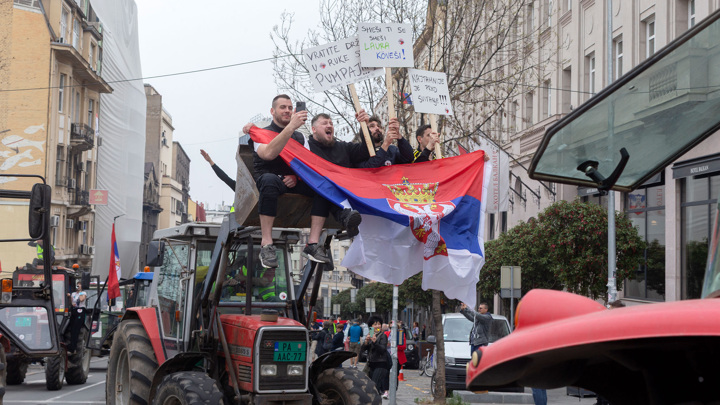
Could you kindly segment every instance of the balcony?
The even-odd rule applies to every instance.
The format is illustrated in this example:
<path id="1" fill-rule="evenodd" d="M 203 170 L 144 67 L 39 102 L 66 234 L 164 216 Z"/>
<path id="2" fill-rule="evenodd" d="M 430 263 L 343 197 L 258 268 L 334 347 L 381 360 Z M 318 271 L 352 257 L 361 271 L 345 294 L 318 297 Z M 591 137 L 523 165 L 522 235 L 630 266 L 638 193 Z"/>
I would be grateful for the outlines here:
<path id="1" fill-rule="evenodd" d="M 111 93 L 112 89 L 106 81 L 91 67 L 89 62 L 70 44 L 53 42 L 51 48 L 58 62 L 71 66 L 73 70 L 73 76 L 83 84 L 87 89 L 100 93 Z"/>
<path id="2" fill-rule="evenodd" d="M 89 199 L 89 192 L 78 189 L 75 189 L 75 195 L 74 204 L 76 205 L 88 207 L 90 206 Z"/>
<path id="3" fill-rule="evenodd" d="M 76 153 L 92 149 L 95 141 L 94 139 L 95 131 L 89 126 L 85 124 L 73 123 L 71 124 L 70 143 L 72 150 Z"/>
<path id="4" fill-rule="evenodd" d="M 102 26 L 99 21 L 91 22 L 84 20 L 82 23 L 82 27 L 84 32 L 90 32 L 94 36 L 97 41 L 102 41 L 103 37 L 102 30 Z"/>

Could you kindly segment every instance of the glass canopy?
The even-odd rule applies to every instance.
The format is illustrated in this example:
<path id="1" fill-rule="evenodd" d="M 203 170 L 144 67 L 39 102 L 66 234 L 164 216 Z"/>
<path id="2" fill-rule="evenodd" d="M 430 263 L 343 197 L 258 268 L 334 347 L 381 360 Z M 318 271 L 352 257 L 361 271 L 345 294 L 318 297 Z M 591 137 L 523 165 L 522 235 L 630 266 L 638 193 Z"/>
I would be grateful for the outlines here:
<path id="1" fill-rule="evenodd" d="M 548 130 L 532 161 L 529 172 L 531 178 L 559 183 L 597 187 L 597 183 L 577 168 L 586 161 L 597 161 L 597 172 L 607 179 L 621 162 L 621 149 L 625 148 L 630 156 L 627 164 L 612 189 L 630 192 L 720 128 L 720 10 L 710 16 L 581 106 Z"/>

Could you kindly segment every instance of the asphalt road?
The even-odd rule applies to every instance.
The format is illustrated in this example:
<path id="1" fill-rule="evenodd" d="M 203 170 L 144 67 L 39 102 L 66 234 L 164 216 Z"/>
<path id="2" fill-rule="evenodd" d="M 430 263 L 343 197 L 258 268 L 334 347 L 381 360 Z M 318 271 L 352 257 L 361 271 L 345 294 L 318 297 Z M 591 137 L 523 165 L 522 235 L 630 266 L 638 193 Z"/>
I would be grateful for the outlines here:
<path id="1" fill-rule="evenodd" d="M 10 405 L 46 404 L 50 403 L 54 405 L 105 404 L 105 388 L 107 365 L 107 358 L 94 358 L 91 363 L 90 373 L 87 382 L 82 385 L 70 385 L 64 384 L 61 390 L 55 391 L 48 391 L 45 386 L 44 367 L 36 365 L 30 365 L 27 372 L 25 381 L 22 385 L 7 386 L 3 404 Z"/>

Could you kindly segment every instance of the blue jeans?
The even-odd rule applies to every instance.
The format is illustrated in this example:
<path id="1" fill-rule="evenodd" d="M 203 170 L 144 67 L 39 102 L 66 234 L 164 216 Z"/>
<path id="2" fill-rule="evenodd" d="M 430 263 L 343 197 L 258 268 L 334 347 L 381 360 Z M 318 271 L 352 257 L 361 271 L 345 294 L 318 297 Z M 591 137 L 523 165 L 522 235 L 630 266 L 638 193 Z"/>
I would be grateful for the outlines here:
<path id="1" fill-rule="evenodd" d="M 532 392 L 533 398 L 535 405 L 547 405 L 547 391 L 544 389 L 540 389 L 532 388 Z"/>
<path id="2" fill-rule="evenodd" d="M 479 350 L 480 347 L 487 346 L 487 344 L 477 345 L 472 345 L 471 343 L 471 351 L 470 355 L 472 358 L 472 353 L 473 353 L 478 350 Z"/>

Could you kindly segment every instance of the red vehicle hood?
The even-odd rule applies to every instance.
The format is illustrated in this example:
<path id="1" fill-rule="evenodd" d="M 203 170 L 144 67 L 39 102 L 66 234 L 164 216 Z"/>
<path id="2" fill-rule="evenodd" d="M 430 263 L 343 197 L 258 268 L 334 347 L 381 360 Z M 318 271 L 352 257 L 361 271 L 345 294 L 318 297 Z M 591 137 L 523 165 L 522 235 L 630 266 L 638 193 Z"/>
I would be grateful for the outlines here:
<path id="1" fill-rule="evenodd" d="M 480 360 L 469 363 L 466 382 L 469 389 L 478 390 L 504 386 L 526 386 L 540 388 L 555 388 L 573 385 L 587 388 L 605 396 L 614 404 L 672 404 L 690 400 L 704 401 L 720 398 L 720 301 L 715 299 L 693 300 L 645 305 L 609 310 L 588 298 L 563 292 L 547 290 L 533 290 L 527 294 L 518 308 L 518 327 L 512 334 L 481 350 Z"/>

